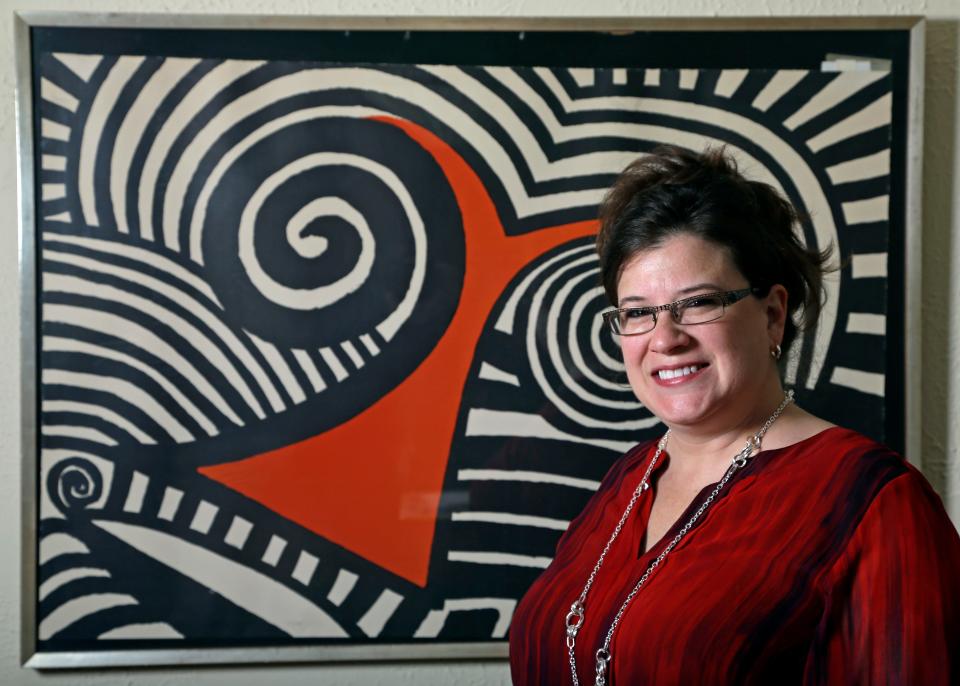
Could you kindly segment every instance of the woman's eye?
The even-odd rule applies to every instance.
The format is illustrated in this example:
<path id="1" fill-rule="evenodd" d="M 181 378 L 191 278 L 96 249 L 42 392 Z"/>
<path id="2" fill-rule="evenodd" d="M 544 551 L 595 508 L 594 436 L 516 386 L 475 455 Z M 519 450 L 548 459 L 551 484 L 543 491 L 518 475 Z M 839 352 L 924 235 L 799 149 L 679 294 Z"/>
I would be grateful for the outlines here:
<path id="1" fill-rule="evenodd" d="M 690 308 L 697 308 L 716 307 L 721 304 L 719 299 L 715 296 L 698 298 L 687 301 L 685 307 Z"/>
<path id="2" fill-rule="evenodd" d="M 646 313 L 643 309 L 637 308 L 633 308 L 622 311 L 623 318 L 628 319 L 634 319 L 642 317 L 646 315 Z"/>

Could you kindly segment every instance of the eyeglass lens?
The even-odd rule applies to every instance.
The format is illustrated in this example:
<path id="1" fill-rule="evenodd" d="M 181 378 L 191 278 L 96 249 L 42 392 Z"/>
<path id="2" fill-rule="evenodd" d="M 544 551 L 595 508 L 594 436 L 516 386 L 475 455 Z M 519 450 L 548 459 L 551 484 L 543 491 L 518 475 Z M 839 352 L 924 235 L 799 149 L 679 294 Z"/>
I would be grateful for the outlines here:
<path id="1" fill-rule="evenodd" d="M 679 324 L 694 324 L 710 322 L 721 317 L 724 311 L 724 301 L 719 295 L 708 295 L 682 301 L 669 308 L 674 320 Z M 628 335 L 643 333 L 654 329 L 656 321 L 656 314 L 648 309 L 644 308 L 625 308 L 617 311 L 616 316 L 610 319 L 616 333 Z"/>

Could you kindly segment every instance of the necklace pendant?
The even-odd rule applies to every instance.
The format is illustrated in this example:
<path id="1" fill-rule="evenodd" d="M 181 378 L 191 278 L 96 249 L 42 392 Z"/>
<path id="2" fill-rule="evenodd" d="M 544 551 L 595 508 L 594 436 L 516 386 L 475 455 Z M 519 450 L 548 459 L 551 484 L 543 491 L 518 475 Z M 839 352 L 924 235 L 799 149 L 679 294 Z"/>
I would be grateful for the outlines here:
<path id="1" fill-rule="evenodd" d="M 596 653 L 596 669 L 595 686 L 605 686 L 606 682 L 606 674 L 607 666 L 611 658 L 611 654 L 608 650 L 601 648 Z"/>
<path id="2" fill-rule="evenodd" d="M 567 640 L 568 644 L 575 638 L 582 625 L 585 609 L 582 603 L 576 601 L 571 606 L 570 612 L 567 615 L 565 620 Z"/>

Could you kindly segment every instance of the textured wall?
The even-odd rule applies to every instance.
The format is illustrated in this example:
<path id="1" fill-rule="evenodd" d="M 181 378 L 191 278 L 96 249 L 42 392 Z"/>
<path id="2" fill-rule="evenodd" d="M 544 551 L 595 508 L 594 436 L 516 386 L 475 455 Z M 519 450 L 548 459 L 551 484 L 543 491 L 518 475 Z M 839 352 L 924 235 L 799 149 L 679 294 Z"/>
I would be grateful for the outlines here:
<path id="1" fill-rule="evenodd" d="M 281 684 L 309 683 L 318 686 L 349 684 L 450 684 L 468 686 L 509 683 L 505 663 L 455 663 L 408 665 L 282 667 L 230 669 L 123 671 L 42 675 L 19 669 L 19 491 L 20 473 L 17 243 L 14 75 L 11 34 L 14 10 L 75 10 L 81 7 L 103 11 L 243 13 L 253 14 L 493 16 L 665 16 L 882 15 L 897 14 L 926 15 L 930 20 L 927 31 L 923 211 L 923 449 L 923 469 L 943 496 L 955 522 L 960 522 L 960 417 L 960 210 L 955 199 L 960 197 L 960 151 L 958 147 L 958 69 L 960 30 L 960 4 L 953 0 L 596 0 L 586 5 L 580 0 L 207 0 L 138 0 L 84 3 L 0 0 L 0 89 L 0 150 L 0 207 L 4 208 L 5 231 L 0 235 L 0 291 L 9 294 L 0 300 L 0 332 L 0 386 L 9 390 L 0 397 L 0 444 L 7 448 L 0 460 L 0 537 L 7 551 L 0 559 L 0 684 L 113 684 L 260 684 L 268 679 Z"/>

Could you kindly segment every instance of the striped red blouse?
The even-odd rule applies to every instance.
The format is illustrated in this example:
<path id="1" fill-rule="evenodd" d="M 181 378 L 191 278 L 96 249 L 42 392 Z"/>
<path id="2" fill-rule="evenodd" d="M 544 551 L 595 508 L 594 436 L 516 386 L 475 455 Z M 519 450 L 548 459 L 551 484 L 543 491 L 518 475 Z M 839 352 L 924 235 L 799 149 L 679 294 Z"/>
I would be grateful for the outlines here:
<path id="1" fill-rule="evenodd" d="M 762 451 L 731 479 L 712 505 L 644 585 L 622 619 L 612 642 L 607 684 L 615 685 L 870 684 L 936 685 L 960 683 L 960 540 L 938 497 L 920 473 L 892 451 L 853 431 L 834 427 L 786 448 Z M 515 686 L 572 684 L 564 633 L 566 616 L 640 480 L 656 446 L 651 442 L 635 447 L 610 470 L 596 494 L 560 540 L 554 560 L 518 605 L 510 632 L 510 658 Z M 645 555 L 640 547 L 655 492 L 647 489 L 611 550 L 587 597 L 585 620 L 575 642 L 579 682 L 585 686 L 594 684 L 595 654 L 626 594 L 713 488 L 706 488 L 670 532 Z M 662 471 L 667 461 L 662 458 L 653 475 Z"/>

